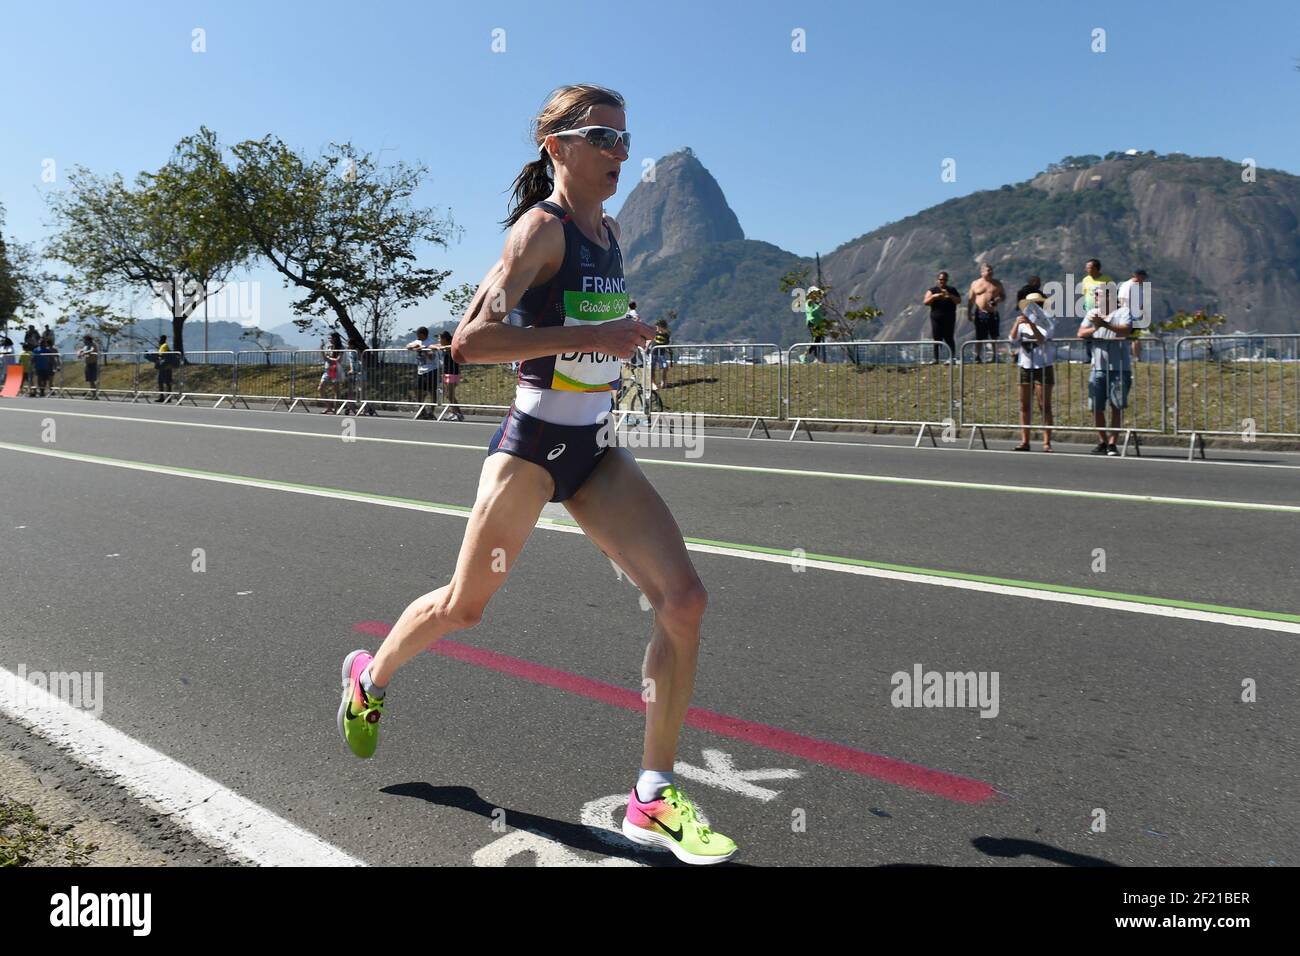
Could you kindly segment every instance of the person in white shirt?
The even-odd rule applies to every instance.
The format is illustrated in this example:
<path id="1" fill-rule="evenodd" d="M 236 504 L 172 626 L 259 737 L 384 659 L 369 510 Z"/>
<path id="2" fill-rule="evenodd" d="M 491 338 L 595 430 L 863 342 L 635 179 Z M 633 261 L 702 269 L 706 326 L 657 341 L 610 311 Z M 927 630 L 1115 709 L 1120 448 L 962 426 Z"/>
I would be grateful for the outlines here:
<path id="1" fill-rule="evenodd" d="M 1126 308 L 1133 319 L 1133 333 L 1130 337 L 1132 357 L 1140 359 L 1141 343 L 1140 337 L 1142 329 L 1149 327 L 1150 317 L 1148 312 L 1150 287 L 1147 270 L 1139 268 L 1133 271 L 1131 278 L 1120 284 L 1117 291 L 1117 296 L 1120 308 Z"/>
<path id="2" fill-rule="evenodd" d="M 1021 443 L 1013 450 L 1030 451 L 1030 435 L 1031 391 L 1035 391 L 1045 426 L 1050 426 L 1054 423 L 1051 400 L 1054 378 L 1055 347 L 1053 341 L 1054 321 L 1044 310 L 1045 297 L 1040 292 L 1030 292 L 1018 304 L 1018 311 L 1009 338 L 1017 357 L 1019 368 L 1019 382 Z M 1043 452 L 1052 452 L 1051 428 L 1043 428 Z"/>
<path id="3" fill-rule="evenodd" d="M 415 350 L 417 358 L 416 397 L 417 402 L 431 404 L 436 402 L 436 378 L 439 366 L 439 350 L 429 339 L 429 330 L 422 326 L 416 330 L 416 339 L 405 346 L 408 350 Z M 434 417 L 433 412 L 421 409 L 419 417 Z"/>
<path id="4" fill-rule="evenodd" d="M 1118 456 L 1117 440 L 1132 383 L 1130 348 L 1126 341 L 1132 333 L 1132 319 L 1127 308 L 1121 307 L 1107 313 L 1106 309 L 1113 304 L 1107 296 L 1098 295 L 1100 306 L 1088 312 L 1077 334 L 1093 343 L 1088 391 L 1089 403 L 1099 435 L 1099 442 L 1092 454 Z M 1110 435 L 1106 429 L 1106 409 L 1109 404 L 1112 410 Z"/>

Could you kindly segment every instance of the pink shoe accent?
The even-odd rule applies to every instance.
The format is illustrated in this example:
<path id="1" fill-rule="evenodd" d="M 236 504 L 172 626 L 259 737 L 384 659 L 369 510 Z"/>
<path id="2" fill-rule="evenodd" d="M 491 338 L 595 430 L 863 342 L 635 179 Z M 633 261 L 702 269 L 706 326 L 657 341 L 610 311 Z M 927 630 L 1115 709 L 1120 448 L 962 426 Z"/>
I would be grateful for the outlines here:
<path id="1" fill-rule="evenodd" d="M 666 804 L 662 797 L 650 802 L 641 802 L 634 787 L 629 798 L 627 813 L 627 819 L 634 825 L 645 828 L 652 828 L 651 818 L 657 815 L 661 808 Z"/>
<path id="2" fill-rule="evenodd" d="M 366 705 L 360 681 L 361 674 L 374 658 L 367 651 L 358 654 L 353 661 L 350 673 L 350 678 L 352 682 L 352 696 L 353 708 L 358 714 Z"/>

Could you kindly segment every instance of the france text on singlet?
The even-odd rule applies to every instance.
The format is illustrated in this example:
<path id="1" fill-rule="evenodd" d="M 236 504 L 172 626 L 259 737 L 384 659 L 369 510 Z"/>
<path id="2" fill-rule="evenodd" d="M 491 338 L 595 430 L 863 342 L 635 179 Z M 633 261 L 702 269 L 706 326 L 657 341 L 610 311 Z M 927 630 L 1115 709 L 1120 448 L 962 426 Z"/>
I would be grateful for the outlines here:
<path id="1" fill-rule="evenodd" d="M 524 327 L 576 326 L 586 323 L 601 323 L 621 319 L 628 313 L 628 303 L 621 252 L 611 230 L 605 229 L 610 248 L 604 250 L 586 237 L 562 207 L 544 200 L 536 204 L 562 221 L 565 232 L 565 253 L 562 265 L 549 282 L 526 291 L 512 314 L 512 321 Z M 520 364 L 515 403 L 517 408 L 543 420 L 566 425 L 593 424 L 611 411 L 610 393 L 618 387 L 622 360 L 612 355 L 594 351 L 575 351 L 525 360 Z"/>

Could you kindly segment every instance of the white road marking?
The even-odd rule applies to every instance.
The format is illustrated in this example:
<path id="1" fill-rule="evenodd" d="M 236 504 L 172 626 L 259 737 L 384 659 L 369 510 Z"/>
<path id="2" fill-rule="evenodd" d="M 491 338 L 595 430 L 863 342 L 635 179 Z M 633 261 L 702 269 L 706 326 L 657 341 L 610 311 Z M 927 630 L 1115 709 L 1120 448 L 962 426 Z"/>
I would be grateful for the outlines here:
<path id="1" fill-rule="evenodd" d="M 798 779 L 801 775 L 799 770 L 778 768 L 743 771 L 738 770 L 730 754 L 716 749 L 707 749 L 703 752 L 706 768 L 700 768 L 677 760 L 673 771 L 677 776 L 764 802 L 768 802 L 778 796 L 780 792 L 755 785 L 754 781 L 782 779 Z"/>
<path id="2" fill-rule="evenodd" d="M 688 461 L 637 456 L 637 463 L 669 467 L 702 468 L 707 470 L 743 472 L 791 477 L 804 477 L 970 490 L 1107 500 L 1130 504 L 1159 504 L 1290 513 L 1300 514 L 1300 505 L 1181 497 L 1129 494 L 1081 489 L 1034 487 L 1019 485 L 882 475 Z M 201 428 L 311 438 L 342 442 L 344 438 L 339 434 L 198 422 L 164 420 L 129 416 L 0 407 L 0 412 L 55 415 L 167 426 Z M 481 453 L 486 451 L 485 445 L 353 435 L 345 443 L 364 442 L 469 450 Z"/>
<path id="3" fill-rule="evenodd" d="M 141 800 L 190 830 L 203 842 L 247 862 L 267 866 L 365 866 L 359 860 L 187 766 L 125 734 L 87 712 L 71 706 L 45 690 L 23 681 L 20 688 L 18 676 L 0 667 L 0 711 L 71 754 L 76 760 L 110 777 Z"/>
<path id="4" fill-rule="evenodd" d="M 686 546 L 689 551 L 835 572 L 1072 605 L 1295 634 L 1300 634 L 1300 622 L 1281 620 L 1106 597 L 1098 594 L 1081 594 L 867 566 L 781 553 L 771 553 L 737 546 L 687 541 Z M 467 519 L 471 510 L 365 493 L 314 487 L 99 457 L 86 454 L 0 442 L 0 448 L 31 454 L 174 477 L 213 482 L 436 514 Z M 575 523 L 561 523 L 558 519 L 538 518 L 537 529 L 580 535 L 585 534 Z"/>

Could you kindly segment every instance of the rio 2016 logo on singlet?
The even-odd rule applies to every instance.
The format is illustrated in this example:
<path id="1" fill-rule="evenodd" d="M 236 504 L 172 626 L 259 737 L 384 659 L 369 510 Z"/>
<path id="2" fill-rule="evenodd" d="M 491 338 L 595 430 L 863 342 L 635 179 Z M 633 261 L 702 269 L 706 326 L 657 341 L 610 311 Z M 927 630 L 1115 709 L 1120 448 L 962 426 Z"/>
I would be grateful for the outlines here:
<path id="1" fill-rule="evenodd" d="M 629 301 L 622 278 L 597 277 L 583 277 L 583 285 L 592 287 L 592 291 L 564 291 L 565 327 L 573 327 L 588 323 L 598 324 L 623 318 L 627 314 Z M 593 351 L 560 353 L 556 358 L 551 388 L 558 390 L 591 392 L 612 390 L 617 384 L 620 374 L 620 360 L 615 356 Z"/>

